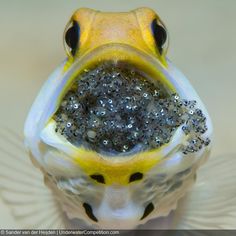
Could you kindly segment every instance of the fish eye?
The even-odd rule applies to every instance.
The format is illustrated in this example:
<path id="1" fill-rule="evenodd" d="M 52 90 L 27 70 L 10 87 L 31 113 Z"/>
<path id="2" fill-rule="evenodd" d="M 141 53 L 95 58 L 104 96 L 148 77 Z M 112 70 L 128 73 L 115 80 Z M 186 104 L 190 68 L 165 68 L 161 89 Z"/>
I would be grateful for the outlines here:
<path id="1" fill-rule="evenodd" d="M 87 203 L 83 203 L 83 206 L 85 210 L 85 212 L 90 219 L 96 222 L 98 222 L 98 219 L 94 216 L 93 211 L 91 205 Z"/>
<path id="2" fill-rule="evenodd" d="M 130 176 L 129 181 L 129 183 L 132 182 L 139 180 L 141 180 L 143 178 L 143 174 L 139 172 L 135 172 L 137 173 L 134 173 Z"/>
<path id="3" fill-rule="evenodd" d="M 149 203 L 146 207 L 144 211 L 143 216 L 139 219 L 142 220 L 148 216 L 154 209 L 154 207 L 153 203 Z"/>
<path id="4" fill-rule="evenodd" d="M 75 21 L 71 22 L 67 25 L 67 26 L 64 33 L 64 45 L 66 50 L 68 54 L 74 56 L 77 50 L 79 41 L 80 33 L 80 29 L 79 24 Z"/>
<path id="5" fill-rule="evenodd" d="M 103 176 L 103 175 L 98 174 L 94 174 L 89 176 L 91 177 L 91 178 L 95 180 L 99 183 L 101 183 L 105 184 L 105 180 Z"/>
<path id="6" fill-rule="evenodd" d="M 167 31 L 165 27 L 160 20 L 156 19 L 154 19 L 151 24 L 151 27 L 152 31 L 155 41 L 157 47 L 160 54 L 162 55 L 165 48 L 167 48 Z"/>

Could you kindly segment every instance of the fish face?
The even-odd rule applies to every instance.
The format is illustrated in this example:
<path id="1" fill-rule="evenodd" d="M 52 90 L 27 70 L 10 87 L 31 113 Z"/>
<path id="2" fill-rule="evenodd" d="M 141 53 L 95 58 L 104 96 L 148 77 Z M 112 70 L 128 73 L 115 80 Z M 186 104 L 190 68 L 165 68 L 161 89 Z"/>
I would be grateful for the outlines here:
<path id="1" fill-rule="evenodd" d="M 64 43 L 68 58 L 58 67 L 42 88 L 31 109 L 25 125 L 25 142 L 34 164 L 41 169 L 45 176 L 45 182 L 53 191 L 70 219 L 81 219 L 90 227 L 99 228 L 133 228 L 140 224 L 144 224 L 149 219 L 168 215 L 171 210 L 176 208 L 177 200 L 183 196 L 195 180 L 197 168 L 206 160 L 210 150 L 211 122 L 208 114 L 200 99 L 185 77 L 176 69 L 166 57 L 168 40 L 166 28 L 157 14 L 148 8 L 142 8 L 126 13 L 105 13 L 87 9 L 81 9 L 75 12 L 66 27 L 64 35 Z"/>
<path id="2" fill-rule="evenodd" d="M 158 15 L 150 9 L 146 8 L 142 8 L 129 12 L 115 13 L 101 12 L 83 8 L 76 11 L 72 16 L 66 27 L 64 35 L 64 43 L 67 54 L 71 61 L 72 62 L 78 58 L 90 53 L 93 53 L 94 50 L 103 46 L 107 47 L 111 45 L 127 45 L 140 51 L 146 52 L 148 55 L 152 55 L 156 57 L 164 63 L 165 61 L 165 55 L 167 50 L 168 44 L 167 32 L 165 27 Z M 119 54 L 119 48 L 114 48 L 112 55 L 104 55 L 111 58 L 114 62 L 116 58 L 120 61 Z M 133 54 L 128 49 L 122 56 L 127 56 Z M 99 53 L 100 60 L 106 60 L 101 53 Z"/>

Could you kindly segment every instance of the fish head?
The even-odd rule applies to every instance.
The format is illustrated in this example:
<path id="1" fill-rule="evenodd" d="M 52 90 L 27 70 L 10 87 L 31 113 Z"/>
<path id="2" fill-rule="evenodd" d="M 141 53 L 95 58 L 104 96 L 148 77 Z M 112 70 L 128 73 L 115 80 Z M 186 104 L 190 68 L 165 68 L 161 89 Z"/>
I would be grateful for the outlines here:
<path id="1" fill-rule="evenodd" d="M 197 168 L 206 160 L 210 150 L 209 140 L 212 130 L 210 118 L 200 99 L 185 77 L 176 69 L 166 57 L 168 40 L 166 28 L 157 14 L 149 8 L 142 8 L 126 13 L 105 13 L 88 9 L 79 9 L 74 13 L 65 29 L 64 40 L 67 58 L 55 71 L 42 88 L 32 107 L 25 124 L 25 142 L 34 164 L 41 169 L 45 176 L 45 182 L 53 191 L 70 219 L 79 219 L 96 228 L 133 228 L 153 218 L 165 216 L 176 207 L 177 202 L 186 192 L 194 182 Z"/>
<path id="2" fill-rule="evenodd" d="M 152 10 L 148 8 L 141 8 L 128 12 L 101 12 L 85 8 L 81 8 L 74 13 L 67 25 L 64 34 L 64 43 L 68 56 L 72 62 L 86 54 L 92 53 L 92 55 L 97 48 L 106 49 L 103 53 L 99 52 L 99 56 L 100 60 L 110 60 L 114 61 L 127 60 L 131 57 L 133 63 L 135 55 L 132 52 L 132 50 L 142 51 L 159 59 L 162 63 L 166 64 L 165 60 L 165 56 L 168 46 L 168 40 L 166 28 L 157 14 Z M 122 50 L 122 46 L 124 46 L 124 50 Z M 140 58 L 136 58 L 137 61 Z"/>

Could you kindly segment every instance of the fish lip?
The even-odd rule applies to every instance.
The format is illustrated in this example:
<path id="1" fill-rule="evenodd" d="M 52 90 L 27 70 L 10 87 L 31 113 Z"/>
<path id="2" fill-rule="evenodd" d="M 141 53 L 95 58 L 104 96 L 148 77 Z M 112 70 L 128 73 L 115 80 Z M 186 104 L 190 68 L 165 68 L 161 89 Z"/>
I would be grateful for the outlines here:
<path id="1" fill-rule="evenodd" d="M 157 76 L 153 71 L 159 72 L 162 76 L 166 78 L 167 69 L 164 64 L 160 60 L 160 59 L 156 57 L 151 54 L 149 54 L 145 51 L 135 47 L 128 44 L 120 43 L 108 43 L 91 50 L 82 55 L 77 57 L 76 59 L 72 61 L 68 60 L 69 65 L 66 66 L 65 72 L 66 72 L 64 76 L 68 79 L 73 73 L 75 71 L 76 76 L 77 76 L 84 71 L 79 70 L 82 68 L 86 70 L 86 69 L 90 69 L 95 67 L 107 61 L 111 62 L 115 65 L 118 64 L 122 64 L 125 66 L 132 67 L 140 72 L 144 72 L 144 76 L 148 76 L 149 74 L 148 70 L 152 68 L 154 76 L 149 78 L 155 82 Z M 167 79 L 166 81 L 161 81 L 163 84 L 167 83 L 167 87 L 169 87 L 173 90 L 175 89 L 170 82 L 169 84 Z M 145 62 L 142 64 L 138 61 Z"/>
<path id="2" fill-rule="evenodd" d="M 111 42 L 109 43 L 103 44 L 94 48 L 91 49 L 87 51 L 83 54 L 81 56 L 77 57 L 77 59 L 85 57 L 89 55 L 89 54 L 100 53 L 104 50 L 109 49 L 113 50 L 114 51 L 122 49 L 124 49 L 126 50 L 126 54 L 133 53 L 140 53 L 141 56 L 141 54 L 144 56 L 152 58 L 156 60 L 160 61 L 160 58 L 159 58 L 150 52 L 150 54 L 147 50 L 137 47 L 135 47 L 135 45 L 126 44 L 126 43 Z M 112 55 L 113 57 L 115 56 L 113 55 Z"/>
<path id="3" fill-rule="evenodd" d="M 129 44 L 121 43 L 117 43 L 107 43 L 99 46 L 95 48 L 89 50 L 80 56 L 79 54 L 73 62 L 73 63 L 79 60 L 83 60 L 87 57 L 91 56 L 93 54 L 101 54 L 106 50 L 110 50 L 114 52 L 118 50 L 122 50 L 123 49 L 125 50 L 125 54 L 133 54 L 137 53 L 140 54 L 141 57 L 145 57 L 150 59 L 153 60 L 158 61 L 158 62 L 160 66 L 164 66 L 161 62 L 159 58 L 156 57 L 150 53 L 147 53 L 146 51 L 136 47 Z M 114 54 L 110 57 L 115 61 L 116 56 Z"/>

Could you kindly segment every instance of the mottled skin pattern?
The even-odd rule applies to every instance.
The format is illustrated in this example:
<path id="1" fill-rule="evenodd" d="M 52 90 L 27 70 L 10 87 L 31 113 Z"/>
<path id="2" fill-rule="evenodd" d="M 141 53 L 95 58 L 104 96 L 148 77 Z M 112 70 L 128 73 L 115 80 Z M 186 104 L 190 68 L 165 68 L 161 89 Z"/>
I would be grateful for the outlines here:
<path id="1" fill-rule="evenodd" d="M 175 208 L 178 199 L 184 195 L 194 181 L 197 168 L 208 157 L 209 147 L 205 147 L 197 152 L 184 155 L 181 150 L 186 140 L 180 129 L 170 143 L 156 150 L 141 152 L 134 155 L 111 157 L 102 155 L 95 152 L 73 146 L 55 132 L 55 122 L 52 117 L 65 93 L 69 88 L 73 78 L 84 70 L 96 64 L 108 60 L 115 62 L 124 61 L 133 65 L 146 73 L 153 78 L 158 79 L 173 91 L 178 93 L 182 98 L 198 100 L 201 110 L 203 106 L 193 91 L 192 87 L 185 89 L 186 80 L 179 75 L 175 82 L 166 73 L 172 69 L 166 58 L 166 47 L 161 54 L 155 42 L 150 25 L 155 18 L 161 23 L 160 19 L 151 9 L 141 8 L 127 13 L 105 13 L 87 9 L 80 9 L 74 13 L 70 21 L 78 22 L 80 29 L 80 38 L 73 56 L 66 45 L 68 59 L 49 80 L 34 104 L 25 126 L 26 144 L 30 151 L 34 164 L 42 170 L 45 175 L 45 184 L 51 188 L 61 204 L 62 208 L 70 219 L 81 219 L 87 227 L 100 228 L 133 228 L 153 218 L 168 215 L 171 210 Z M 136 173 L 142 173 L 143 177 L 134 181 L 130 182 L 130 177 Z M 102 175 L 105 181 L 103 183 L 91 178 L 91 175 Z M 56 92 L 56 85 L 61 83 L 60 92 Z M 83 227 L 79 223 L 78 227 Z"/>

